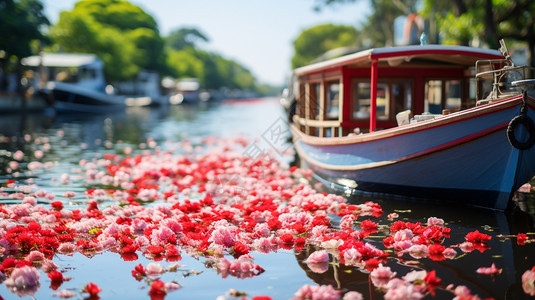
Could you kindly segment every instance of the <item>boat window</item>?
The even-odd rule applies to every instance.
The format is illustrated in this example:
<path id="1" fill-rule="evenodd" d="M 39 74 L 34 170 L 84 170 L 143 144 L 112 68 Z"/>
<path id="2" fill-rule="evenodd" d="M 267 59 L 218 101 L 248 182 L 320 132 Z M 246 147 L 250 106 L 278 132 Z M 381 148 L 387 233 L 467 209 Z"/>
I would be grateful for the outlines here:
<path id="1" fill-rule="evenodd" d="M 394 115 L 402 111 L 411 110 L 412 106 L 412 81 L 408 80 L 398 81 L 397 80 L 392 83 L 392 102 L 394 106 Z"/>
<path id="2" fill-rule="evenodd" d="M 461 106 L 461 81 L 459 80 L 447 80 L 449 81 L 445 81 L 446 92 L 446 96 L 445 109 L 449 110 L 450 111 L 456 111 L 460 110 Z"/>
<path id="3" fill-rule="evenodd" d="M 442 114 L 442 80 L 427 80 L 425 87 L 425 111 L 434 114 Z"/>
<path id="4" fill-rule="evenodd" d="M 425 112 L 428 112 L 432 114 L 442 114 L 444 109 L 446 109 L 451 112 L 457 111 L 461 109 L 462 99 L 462 87 L 461 80 L 454 79 L 452 80 L 427 80 L 425 87 Z"/>
<path id="5" fill-rule="evenodd" d="M 307 99 L 306 100 L 305 90 L 305 86 L 302 84 L 300 84 L 299 89 L 298 101 L 297 110 L 297 115 L 300 117 L 304 118 L 305 116 L 305 102 Z"/>
<path id="6" fill-rule="evenodd" d="M 327 83 L 326 112 L 326 117 L 329 119 L 338 119 L 339 117 L 339 103 L 340 85 L 338 81 L 332 81 Z"/>
<path id="7" fill-rule="evenodd" d="M 66 68 L 58 68 L 54 70 L 55 78 L 56 81 L 65 82 L 77 82 L 79 77 L 79 70 L 76 68 L 72 68 L 68 67 Z"/>
<path id="8" fill-rule="evenodd" d="M 358 119 L 368 119 L 370 115 L 370 108 L 371 86 L 369 82 L 355 82 L 353 88 L 353 118 Z M 382 82 L 378 82 L 377 87 L 376 110 L 377 108 L 377 119 L 389 119 L 390 111 L 390 97 L 389 92 L 388 83 Z"/>
<path id="9" fill-rule="evenodd" d="M 320 101 L 321 101 L 320 96 L 320 83 L 314 83 L 310 85 L 309 116 L 309 118 L 314 119 L 320 119 L 321 110 Z"/>
<path id="10" fill-rule="evenodd" d="M 476 79 L 474 78 L 469 78 L 469 99 L 474 101 L 474 103 L 477 96 L 477 92 L 476 94 L 477 88 Z"/>
<path id="11" fill-rule="evenodd" d="M 97 77 L 94 69 L 80 68 L 79 72 L 79 76 L 81 80 L 89 79 L 93 79 Z"/>

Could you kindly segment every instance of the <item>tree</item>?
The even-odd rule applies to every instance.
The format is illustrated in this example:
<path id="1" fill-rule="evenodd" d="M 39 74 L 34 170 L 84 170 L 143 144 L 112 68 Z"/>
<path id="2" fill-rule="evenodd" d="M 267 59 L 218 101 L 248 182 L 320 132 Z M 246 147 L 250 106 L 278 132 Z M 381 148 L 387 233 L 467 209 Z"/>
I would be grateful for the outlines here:
<path id="1" fill-rule="evenodd" d="M 292 68 L 303 66 L 315 60 L 329 50 L 341 47 L 357 46 L 357 40 L 358 32 L 354 27 L 345 25 L 323 24 L 304 30 L 297 38 L 294 42 L 294 55 L 292 59 Z"/>
<path id="2" fill-rule="evenodd" d="M 416 0 L 407 0 L 403 1 L 399 0 L 371 0 L 371 4 L 373 13 L 368 18 L 362 30 L 363 34 L 363 39 L 367 39 L 370 46 L 376 47 L 389 46 L 394 46 L 394 23 L 395 19 L 401 16 L 406 16 L 412 13 L 417 13 L 416 5 L 418 1 Z"/>
<path id="3" fill-rule="evenodd" d="M 397 17 L 407 15 L 417 12 L 417 5 L 420 0 L 370 0 L 370 4 L 373 12 L 368 16 L 359 36 L 358 44 L 368 47 L 394 46 L 394 21 Z M 316 0 L 316 10 L 320 10 L 326 6 L 340 4 L 350 4 L 359 0 Z"/>
<path id="4" fill-rule="evenodd" d="M 256 89 L 256 80 L 249 70 L 238 63 L 232 60 L 227 59 L 216 53 L 205 51 L 198 47 L 198 41 L 209 42 L 207 36 L 198 29 L 191 27 L 185 27 L 172 31 L 165 39 L 168 54 L 167 59 L 167 64 L 169 67 L 169 75 L 179 78 L 197 78 L 203 87 L 209 89 L 218 89 L 224 87 L 233 89 L 252 90 Z"/>
<path id="5" fill-rule="evenodd" d="M 200 41 L 208 42 L 210 40 L 202 32 L 195 28 L 191 27 L 185 27 L 187 28 L 182 28 L 174 31 L 169 34 L 166 38 L 166 42 L 169 47 L 175 50 L 181 50 L 187 47 L 195 47 L 197 42 Z"/>
<path id="6" fill-rule="evenodd" d="M 161 71 L 165 70 L 164 41 L 160 35 L 157 24 L 153 17 L 145 12 L 140 8 L 124 0 L 89 0 L 77 2 L 73 10 L 61 13 L 58 23 L 51 28 L 50 35 L 56 44 L 54 49 L 76 53 L 94 53 L 105 62 L 105 73 L 108 81 L 118 81 L 132 78 L 141 70 Z"/>
<path id="7" fill-rule="evenodd" d="M 519 43 L 527 44 L 530 65 L 535 66 L 535 0 L 459 0 L 445 1 L 423 0 L 423 8 L 418 12 L 426 18 L 433 32 L 428 32 L 431 41 L 445 44 L 468 45 L 498 49 L 500 39 L 507 39 Z M 373 11 L 362 31 L 362 38 L 368 38 L 371 46 L 392 45 L 391 38 L 393 30 L 393 20 L 398 16 L 416 12 L 419 0 L 370 0 Z M 316 0 L 316 9 L 329 5 L 353 3 L 358 0 Z"/>
<path id="8" fill-rule="evenodd" d="M 425 0 L 422 12 L 423 16 L 436 18 L 438 30 L 443 37 L 442 43 L 480 46 L 484 46 L 495 49 L 499 48 L 499 40 L 503 38 L 527 43 L 529 55 L 531 59 L 531 65 L 535 65 L 535 23 L 535 2 L 531 0 L 458 0 L 452 1 L 450 5 L 442 5 L 437 8 L 435 1 Z"/>
<path id="9" fill-rule="evenodd" d="M 179 78 L 204 78 L 204 70 L 203 61 L 198 57 L 197 50 L 191 47 L 177 51 L 178 50 L 170 50 L 167 59 L 167 63 L 169 67 L 171 76 Z"/>
<path id="10" fill-rule="evenodd" d="M 4 57 L 8 59 L 13 56 L 19 59 L 32 55 L 32 41 L 39 41 L 46 42 L 47 40 L 41 31 L 43 27 L 50 24 L 43 12 L 43 4 L 38 0 L 0 0 L 0 50 L 4 51 Z"/>
<path id="11" fill-rule="evenodd" d="M 43 6 L 41 2 L 37 0 L 0 0 L 0 67 L 3 73 L 12 73 L 16 74 L 18 84 L 17 89 L 19 93 L 23 96 L 24 92 L 21 85 L 22 70 L 20 62 L 22 58 L 32 55 L 39 51 L 42 44 L 48 41 L 42 32 L 42 28 L 50 24 L 43 12 Z M 4 82 L 0 82 L 1 87 Z"/>
<path id="12" fill-rule="evenodd" d="M 170 50 L 168 56 L 167 63 L 172 71 L 171 75 L 178 78 L 198 78 L 202 86 L 209 89 L 217 89 L 224 87 L 235 89 L 244 89 L 255 90 L 255 79 L 248 69 L 244 67 L 232 60 L 226 59 L 216 53 L 212 53 L 189 46 L 181 50 Z"/>

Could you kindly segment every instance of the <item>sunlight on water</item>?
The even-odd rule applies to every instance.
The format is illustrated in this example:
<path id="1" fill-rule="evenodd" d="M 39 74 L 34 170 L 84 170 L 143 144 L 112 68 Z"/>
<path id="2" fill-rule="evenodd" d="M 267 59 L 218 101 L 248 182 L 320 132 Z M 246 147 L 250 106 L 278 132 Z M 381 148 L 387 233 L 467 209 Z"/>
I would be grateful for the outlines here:
<path id="1" fill-rule="evenodd" d="M 69 115 L 45 116 L 36 114 L 2 116 L 0 130 L 0 182 L 3 188 L 1 203 L 12 205 L 23 201 L 8 195 L 19 191 L 6 182 L 13 178 L 42 192 L 55 195 L 53 200 L 38 197 L 36 204 L 52 210 L 52 201 L 61 201 L 64 209 L 85 211 L 93 199 L 98 199 L 98 207 L 101 211 L 120 203 L 115 210 L 128 209 L 128 203 L 109 196 L 91 198 L 88 191 L 111 188 L 101 182 L 89 182 L 87 163 L 127 164 L 125 157 L 159 158 L 154 163 L 165 161 L 165 151 L 170 151 L 170 157 L 183 157 L 188 160 L 200 159 L 211 153 L 205 139 L 212 136 L 231 139 L 241 138 L 243 142 L 233 142 L 237 155 L 269 154 L 282 165 L 266 164 L 266 169 L 254 170 L 265 186 L 254 186 L 249 179 L 229 177 L 213 191 L 215 199 L 225 193 L 234 193 L 232 197 L 224 198 L 228 205 L 240 205 L 234 196 L 245 197 L 268 191 L 280 193 L 277 197 L 291 197 L 281 206 L 293 208 L 290 199 L 304 197 L 296 186 L 303 182 L 310 184 L 320 191 L 330 192 L 323 184 L 314 181 L 305 170 L 287 170 L 297 160 L 288 142 L 288 129 L 284 112 L 275 98 L 248 102 L 244 101 L 202 106 L 177 106 L 148 109 L 135 108 L 116 115 Z M 335 225 L 343 229 L 347 224 L 345 215 L 355 214 L 355 222 L 352 228 L 360 230 L 368 251 L 377 250 L 385 255 L 369 255 L 394 271 L 399 279 L 414 270 L 430 272 L 434 270 L 441 281 L 433 291 L 438 299 L 454 297 L 453 287 L 466 286 L 475 296 L 520 299 L 527 297 L 522 287 L 522 274 L 535 265 L 533 234 L 534 200 L 531 194 L 520 196 L 528 198 L 522 203 L 526 211 L 516 210 L 508 214 L 494 211 L 432 205 L 373 195 L 357 195 L 349 196 L 348 213 L 340 206 L 329 214 Z M 87 283 L 94 282 L 103 290 L 98 294 L 102 299 L 148 299 L 152 281 L 148 276 L 137 280 L 131 273 L 140 264 L 145 267 L 152 263 L 158 263 L 164 268 L 172 268 L 159 276 L 160 281 L 179 284 L 180 289 L 168 293 L 168 298 L 213 299 L 226 294 L 227 299 L 240 299 L 229 296 L 231 289 L 246 293 L 247 298 L 264 295 L 277 299 L 290 299 L 304 285 L 330 285 L 344 293 L 353 290 L 362 293 L 365 299 L 382 298 L 384 294 L 370 282 L 371 262 L 350 263 L 349 257 L 340 256 L 339 249 L 328 249 L 325 265 L 314 265 L 304 260 L 326 247 L 320 242 L 300 243 L 299 238 L 311 233 L 303 232 L 289 237 L 293 241 L 289 247 L 280 245 L 267 253 L 250 251 L 257 269 L 240 279 L 240 273 L 226 275 L 221 267 L 222 259 L 210 258 L 205 252 L 180 250 L 179 258 L 167 259 L 150 252 L 137 251 L 134 255 L 122 255 L 112 247 L 99 252 L 56 253 L 52 260 L 64 276 L 73 278 L 63 282 L 58 290 L 65 289 L 74 293 L 74 299 L 88 297 L 82 290 Z M 417 238 L 431 240 L 447 249 L 453 249 L 456 253 L 418 256 L 416 252 L 401 252 L 400 236 L 393 227 L 402 224 L 423 229 L 404 232 Z M 185 204 L 184 199 L 205 200 L 204 184 L 183 185 L 174 202 L 160 198 L 155 201 L 141 202 L 143 207 L 158 210 L 161 205 Z M 35 299 L 55 299 L 48 274 L 40 270 L 40 287 L 34 295 Z M 28 171 L 28 156 L 17 166 L 10 164 L 17 149 L 43 163 L 43 167 Z M 465 250 L 467 235 L 476 231 L 491 237 L 489 241 Z M 489 275 L 476 272 L 480 267 L 489 267 L 493 264 L 503 271 L 499 274 Z M 18 298 L 2 283 L 0 293 L 5 299 Z M 178 183 L 156 181 L 161 192 Z M 294 187 L 277 188 L 281 181 L 295 179 Z M 0 220 L 0 237 L 13 227 Z M 518 233 L 527 233 L 527 245 L 519 245 Z M 443 222 L 438 228 L 447 228 L 452 232 L 438 231 L 429 222 Z M 272 165 L 285 171 L 287 175 L 275 175 Z M 8 255 L 0 238 L 2 262 Z M 236 262 L 237 255 L 225 254 L 225 259 Z M 337 234 L 346 243 L 358 241 Z M 326 202 L 328 196 L 318 193 L 316 198 Z M 153 179 L 147 173 L 145 185 L 151 185 Z M 366 233 L 365 224 L 378 226 Z M 75 196 L 67 198 L 65 192 L 76 192 Z M 301 206 L 295 213 L 312 209 Z M 240 190 L 241 184 L 256 188 Z M 197 178 L 219 169 L 215 167 Z M 22 213 L 15 218 L 21 220 L 26 216 Z M 261 177 L 260 172 L 267 172 L 268 177 Z M 370 200 L 378 206 L 365 205 Z M 389 241 L 397 246 L 387 248 Z M 227 251 L 238 251 L 236 245 Z M 292 230 L 301 230 L 295 223 Z M 242 167 L 226 165 L 229 169 Z M 175 176 L 179 182 L 185 177 Z M 106 164 L 98 169 L 106 170 Z M 214 180 L 224 180 L 216 176 Z"/>

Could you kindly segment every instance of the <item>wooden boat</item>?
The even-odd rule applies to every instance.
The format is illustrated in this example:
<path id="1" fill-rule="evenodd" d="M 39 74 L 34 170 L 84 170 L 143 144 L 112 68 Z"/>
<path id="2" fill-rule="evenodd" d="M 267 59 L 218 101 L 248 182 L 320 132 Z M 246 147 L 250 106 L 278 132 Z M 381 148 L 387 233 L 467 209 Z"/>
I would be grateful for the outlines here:
<path id="1" fill-rule="evenodd" d="M 42 55 L 36 56 L 31 56 L 23 59 L 22 63 L 27 66 L 39 68 L 44 72 L 40 76 L 51 77 L 55 80 L 48 81 L 38 91 L 48 102 L 52 103 L 56 111 L 61 112 L 106 112 L 112 109 L 121 108 L 125 108 L 125 97 L 114 95 L 106 91 L 106 83 L 104 77 L 103 70 L 104 64 L 95 54 L 49 53 L 43 53 Z"/>
<path id="2" fill-rule="evenodd" d="M 59 112 L 105 113 L 131 106 L 147 106 L 153 104 L 153 99 L 147 96 L 127 96 L 115 94 L 111 85 L 107 85 L 104 76 L 104 63 L 95 54 L 55 53 L 44 53 L 40 55 L 27 57 L 22 60 L 23 65 L 30 67 L 37 68 L 43 77 L 50 77 L 54 79 L 46 82 L 43 87 L 36 87 L 39 93 L 47 102 L 51 103 L 55 110 Z"/>
<path id="3" fill-rule="evenodd" d="M 295 147 L 299 156 L 320 178 L 352 190 L 375 192 L 481 206 L 503 210 L 507 208 L 515 191 L 535 175 L 535 127 L 532 121 L 535 117 L 535 99 L 526 92 L 535 85 L 535 80 L 525 80 L 528 67 L 515 67 L 502 41 L 502 51 L 457 46 L 431 45 L 371 49 L 295 69 L 293 87 L 296 104 L 295 114 L 291 116 L 291 129 Z"/>

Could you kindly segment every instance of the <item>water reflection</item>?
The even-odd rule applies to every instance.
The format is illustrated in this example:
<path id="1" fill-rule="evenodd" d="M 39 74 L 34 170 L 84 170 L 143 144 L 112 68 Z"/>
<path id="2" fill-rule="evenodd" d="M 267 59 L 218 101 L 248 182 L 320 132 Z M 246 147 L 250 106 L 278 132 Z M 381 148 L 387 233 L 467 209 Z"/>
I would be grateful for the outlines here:
<path id="1" fill-rule="evenodd" d="M 119 113 L 98 115 L 85 114 L 47 115 L 34 113 L 3 115 L 0 119 L 0 150 L 14 151 L 19 149 L 30 152 L 48 145 L 47 160 L 56 162 L 55 168 L 44 170 L 38 174 L 34 174 L 37 186 L 61 194 L 68 189 L 80 194 L 65 206 L 71 209 L 85 205 L 88 200 L 82 195 L 87 188 L 83 183 L 67 185 L 51 180 L 71 171 L 81 159 L 88 159 L 108 153 L 121 153 L 128 145 L 137 150 L 151 146 L 145 144 L 152 138 L 163 148 L 167 140 L 176 141 L 210 135 L 234 137 L 243 133 L 252 139 L 259 139 L 266 130 L 284 114 L 276 101 L 249 102 L 242 102 L 200 106 L 171 106 L 159 108 L 132 108 Z M 457 247 L 457 258 L 439 261 L 427 258 L 415 259 L 406 254 L 399 257 L 393 252 L 389 252 L 387 263 L 400 277 L 413 269 L 436 270 L 438 277 L 442 279 L 444 289 L 448 284 L 465 285 L 481 297 L 492 297 L 498 299 L 521 299 L 527 296 L 522 290 L 520 276 L 534 265 L 535 242 L 521 247 L 517 244 L 516 235 L 535 231 L 533 223 L 535 212 L 533 195 L 521 194 L 522 200 L 517 208 L 507 213 L 477 209 L 426 204 L 376 196 L 355 195 L 349 199 L 352 203 L 375 202 L 383 207 L 384 215 L 372 220 L 388 227 L 393 221 L 386 219 L 389 213 L 396 212 L 401 216 L 396 220 L 425 223 L 428 217 L 443 218 L 452 235 L 443 242 L 444 246 L 454 246 L 463 242 L 467 233 L 477 230 L 487 233 L 493 237 L 489 243 L 490 249 L 483 252 L 475 251 L 465 254 Z M 344 291 L 356 290 L 364 294 L 366 299 L 382 298 L 382 294 L 370 283 L 368 271 L 356 267 L 343 265 L 331 255 L 332 262 L 325 273 L 314 273 L 303 261 L 316 249 L 308 248 L 294 254 L 300 267 L 289 270 L 286 263 L 280 267 L 301 285 L 305 275 L 317 284 L 330 284 Z M 495 278 L 475 272 L 480 267 L 488 267 L 493 263 L 504 272 Z M 366 240 L 380 249 L 385 249 L 381 241 L 388 233 L 381 231 Z M 280 261 L 281 253 L 266 255 L 266 261 L 274 265 Z M 276 282 L 288 294 L 294 293 L 299 286 L 289 286 L 283 282 Z M 451 293 L 441 289 L 437 298 L 454 298 Z M 132 269 L 132 265 L 125 268 L 127 274 Z M 35 139 L 41 140 L 37 145 Z M 295 163 L 300 162 L 296 156 Z"/>
<path id="2" fill-rule="evenodd" d="M 400 278 L 413 270 L 436 271 L 436 276 L 442 280 L 441 290 L 437 290 L 437 298 L 454 298 L 453 294 L 445 289 L 450 284 L 467 286 L 475 294 L 482 298 L 507 299 L 528 299 L 529 295 L 525 294 L 522 288 L 522 274 L 535 265 L 535 244 L 518 245 L 516 234 L 534 232 L 533 216 L 517 207 L 506 213 L 486 209 L 464 208 L 429 204 L 423 205 L 415 202 L 358 195 L 351 198 L 349 202 L 358 203 L 372 201 L 380 204 L 385 213 L 382 217 L 372 220 L 380 224 L 389 226 L 397 220 L 414 223 L 420 222 L 424 225 L 429 217 L 438 217 L 443 219 L 447 227 L 451 229 L 451 236 L 445 239 L 442 245 L 455 248 L 457 255 L 454 259 L 436 260 L 428 258 L 415 259 L 406 253 L 398 257 L 396 253 L 388 250 L 390 254 L 386 264 Z M 385 295 L 377 290 L 369 279 L 369 271 L 355 266 L 349 266 L 339 263 L 336 253 L 330 255 L 331 262 L 327 271 L 323 273 L 317 273 L 310 269 L 304 261 L 316 248 L 307 248 L 295 253 L 299 265 L 316 284 L 330 284 L 343 291 L 356 290 L 362 293 L 365 299 L 380 299 Z M 476 230 L 491 235 L 492 239 L 488 243 L 489 248 L 481 252 L 477 250 L 464 254 L 457 246 L 464 241 L 466 234 Z M 494 276 L 479 274 L 475 271 L 481 267 L 490 267 L 492 263 L 504 270 L 501 274 Z M 385 249 L 381 240 L 389 234 L 380 231 L 365 240 L 380 249 Z M 399 219 L 388 220 L 386 215 L 392 212 L 399 212 Z M 532 198 L 523 204 L 532 205 Z"/>

